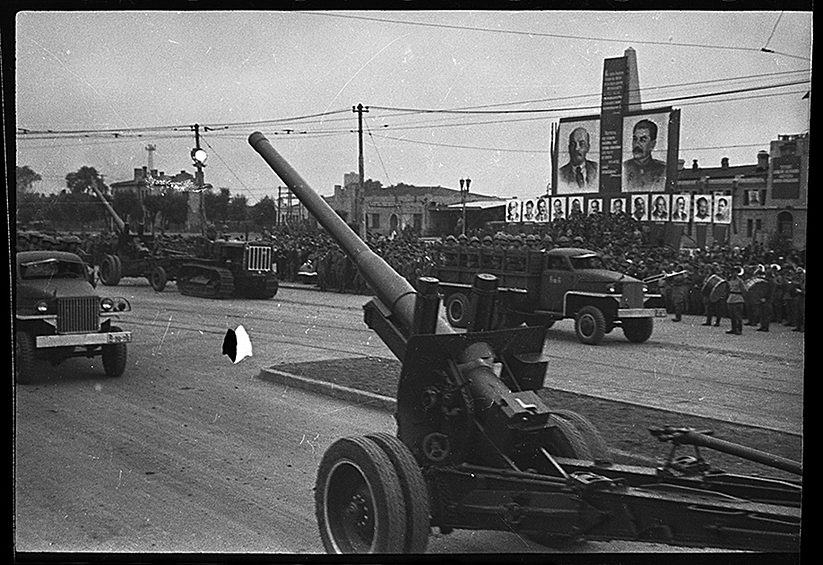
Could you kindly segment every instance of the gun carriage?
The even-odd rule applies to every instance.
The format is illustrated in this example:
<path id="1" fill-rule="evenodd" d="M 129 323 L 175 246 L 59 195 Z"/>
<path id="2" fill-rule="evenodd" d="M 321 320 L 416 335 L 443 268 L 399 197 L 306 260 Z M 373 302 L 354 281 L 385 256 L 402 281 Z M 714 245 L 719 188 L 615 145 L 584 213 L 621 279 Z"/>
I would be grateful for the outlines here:
<path id="1" fill-rule="evenodd" d="M 657 439 L 672 443 L 672 452 L 661 467 L 647 468 L 613 463 L 604 440 L 590 421 L 580 414 L 546 404 L 536 393 L 543 385 L 549 359 L 543 356 L 545 326 L 496 329 L 497 276 L 479 272 L 472 285 L 466 332 L 457 332 L 442 316 L 437 278 L 419 278 L 416 289 L 374 253 L 273 148 L 264 135 L 256 131 L 248 138 L 251 145 L 305 205 L 353 261 L 376 294 L 364 307 L 364 319 L 402 363 L 396 406 L 397 436 L 383 433 L 338 439 L 326 450 L 318 470 L 315 488 L 316 516 L 324 548 L 331 553 L 417 553 L 425 551 L 431 526 L 446 534 L 454 529 L 517 531 L 543 543 L 575 539 L 655 541 L 675 545 L 792 552 L 799 551 L 802 482 L 800 464 L 688 429 L 666 427 L 650 430 Z M 798 478 L 782 480 L 732 474 L 711 468 L 696 449 L 702 445 L 787 471 Z M 675 457 L 676 447 L 694 444 L 695 456 Z"/>
<path id="2" fill-rule="evenodd" d="M 177 281 L 180 265 L 193 257 L 189 254 L 164 247 L 153 234 L 133 233 L 127 223 L 123 221 L 96 186 L 91 186 L 103 203 L 114 223 L 117 240 L 113 247 L 92 257 L 93 264 L 99 268 L 100 281 L 106 286 L 117 286 L 123 277 L 145 277 L 155 291 L 161 292 L 169 281 Z"/>

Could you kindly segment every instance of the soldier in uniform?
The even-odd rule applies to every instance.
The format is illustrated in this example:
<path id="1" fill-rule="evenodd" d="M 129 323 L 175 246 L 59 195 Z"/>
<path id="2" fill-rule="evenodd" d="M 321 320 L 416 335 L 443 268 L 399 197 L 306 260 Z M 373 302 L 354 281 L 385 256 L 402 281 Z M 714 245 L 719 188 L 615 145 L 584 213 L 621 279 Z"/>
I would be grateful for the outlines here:
<path id="1" fill-rule="evenodd" d="M 797 332 L 804 332 L 805 326 L 805 296 L 806 270 L 801 267 L 797 267 L 796 274 L 795 314 L 794 327 L 792 331 Z"/>
<path id="2" fill-rule="evenodd" d="M 704 308 L 706 316 L 706 321 L 701 325 L 706 326 L 711 326 L 713 318 L 715 319 L 714 326 L 719 326 L 722 315 L 720 311 L 721 305 L 721 300 L 713 301 L 711 299 L 711 289 L 708 289 L 706 285 L 709 279 L 712 275 L 716 274 L 717 268 L 717 264 L 713 264 L 709 268 L 703 282 L 703 296 Z"/>
<path id="3" fill-rule="evenodd" d="M 680 322 L 686 306 L 686 298 L 689 281 L 687 272 L 679 272 L 682 271 L 686 271 L 683 265 L 681 264 L 676 266 L 676 272 L 679 273 L 673 276 L 669 282 L 672 288 L 672 299 L 674 314 L 673 322 Z"/>
<path id="4" fill-rule="evenodd" d="M 764 295 L 760 299 L 756 306 L 757 310 L 757 316 L 759 320 L 759 328 L 755 331 L 765 332 L 769 332 L 769 327 L 772 317 L 772 302 L 776 288 L 776 283 L 773 275 L 771 271 L 764 271 L 763 274 L 766 283 Z M 759 268 L 755 275 L 761 274 Z"/>
<path id="5" fill-rule="evenodd" d="M 735 267 L 730 270 L 729 283 L 729 294 L 726 301 L 729 315 L 731 319 L 731 329 L 725 333 L 735 335 L 742 335 L 743 320 L 743 315 L 745 288 L 744 283 L 741 277 L 744 271 L 741 267 Z"/>

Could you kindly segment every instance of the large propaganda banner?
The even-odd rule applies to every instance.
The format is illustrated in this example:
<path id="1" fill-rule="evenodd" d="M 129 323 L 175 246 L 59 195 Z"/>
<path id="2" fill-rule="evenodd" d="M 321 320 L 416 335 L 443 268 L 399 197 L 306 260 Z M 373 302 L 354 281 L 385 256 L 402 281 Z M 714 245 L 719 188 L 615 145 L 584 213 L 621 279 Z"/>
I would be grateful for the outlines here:
<path id="1" fill-rule="evenodd" d="M 609 196 L 622 193 L 645 192 L 665 192 L 673 189 L 676 176 L 679 141 L 679 110 L 664 108 L 623 114 L 618 121 L 612 116 L 589 116 L 561 119 L 556 128 L 554 163 L 558 164 L 553 170 L 552 191 L 554 195 L 596 195 Z M 615 128 L 619 120 L 620 131 L 606 134 L 602 128 Z"/>

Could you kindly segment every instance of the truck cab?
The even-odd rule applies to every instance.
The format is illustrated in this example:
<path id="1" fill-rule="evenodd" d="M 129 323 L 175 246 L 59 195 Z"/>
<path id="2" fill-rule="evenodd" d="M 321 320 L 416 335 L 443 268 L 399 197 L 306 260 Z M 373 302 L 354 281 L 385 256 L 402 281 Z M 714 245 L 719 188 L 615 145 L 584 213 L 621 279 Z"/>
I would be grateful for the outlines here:
<path id="1" fill-rule="evenodd" d="M 110 377 L 121 377 L 126 367 L 127 353 L 126 344 L 132 341 L 132 335 L 112 323 L 120 313 L 131 311 L 128 299 L 103 297 L 99 296 L 89 276 L 88 267 L 78 255 L 69 252 L 40 250 L 17 252 L 15 263 L 15 315 L 14 330 L 15 352 L 15 378 L 17 383 L 28 384 L 36 379 L 35 360 L 47 360 L 54 366 L 71 357 L 90 357 L 101 356 L 105 373 Z"/>

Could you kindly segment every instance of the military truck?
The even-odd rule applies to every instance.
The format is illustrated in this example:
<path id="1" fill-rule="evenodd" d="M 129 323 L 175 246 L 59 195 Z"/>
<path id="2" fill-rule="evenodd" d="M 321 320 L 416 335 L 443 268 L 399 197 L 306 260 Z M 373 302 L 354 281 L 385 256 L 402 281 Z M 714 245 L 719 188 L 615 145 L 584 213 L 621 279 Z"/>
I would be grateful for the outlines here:
<path id="1" fill-rule="evenodd" d="M 132 342 L 132 334 L 113 324 L 119 314 L 132 310 L 129 301 L 124 298 L 100 297 L 96 291 L 88 267 L 78 255 L 69 252 L 40 250 L 17 252 L 15 264 L 15 277 L 16 287 L 14 333 L 15 351 L 15 381 L 21 385 L 35 382 L 35 360 L 47 360 L 54 366 L 71 357 L 101 357 L 106 376 L 119 377 L 124 373 L 127 360 L 127 343 Z"/>
<path id="2" fill-rule="evenodd" d="M 650 294 L 643 281 L 607 269 L 601 256 L 594 251 L 573 247 L 556 248 L 548 251 L 532 249 L 503 249 L 454 245 L 445 249 L 443 262 L 437 269 L 447 320 L 454 328 L 468 327 L 469 300 L 471 285 L 477 273 L 489 273 L 499 278 L 498 327 L 510 327 L 522 324 L 550 327 L 558 320 L 574 318 L 576 335 L 583 344 L 597 344 L 616 327 L 620 327 L 628 340 L 635 343 L 645 342 L 652 335 L 654 318 L 666 316 L 664 298 L 658 294 Z"/>
<path id="3" fill-rule="evenodd" d="M 182 295 L 212 298 L 228 298 L 233 296 L 268 299 L 273 297 L 278 291 L 279 283 L 273 249 L 270 244 L 241 241 L 211 240 L 204 238 L 197 256 L 180 264 L 177 275 L 177 287 Z"/>

